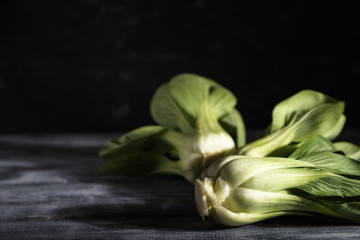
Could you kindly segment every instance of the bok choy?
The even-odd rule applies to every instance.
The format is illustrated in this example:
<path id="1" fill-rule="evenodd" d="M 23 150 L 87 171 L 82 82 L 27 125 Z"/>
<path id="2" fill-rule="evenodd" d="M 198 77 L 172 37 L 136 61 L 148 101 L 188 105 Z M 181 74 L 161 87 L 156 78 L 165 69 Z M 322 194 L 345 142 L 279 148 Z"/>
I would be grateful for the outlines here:
<path id="1" fill-rule="evenodd" d="M 360 147 L 350 142 L 332 142 L 341 132 L 345 123 L 344 102 L 312 90 L 304 90 L 276 105 L 273 111 L 273 119 L 264 136 L 239 148 L 227 156 L 219 159 L 202 172 L 201 176 L 195 181 L 195 198 L 198 211 L 203 218 L 210 217 L 222 224 L 230 226 L 240 226 L 284 215 L 300 215 L 315 216 L 339 221 L 360 222 Z"/>
<path id="2" fill-rule="evenodd" d="M 297 158 L 269 157 L 253 157 L 237 155 L 228 156 L 218 160 L 205 170 L 195 183 L 195 195 L 198 212 L 203 218 L 207 216 L 222 224 L 230 226 L 240 226 L 284 215 L 304 215 L 324 217 L 341 221 L 360 222 L 360 163 L 341 154 L 332 152 L 333 149 L 318 152 L 313 149 L 304 149 L 313 147 L 309 145 L 297 153 Z"/>
<path id="3" fill-rule="evenodd" d="M 244 123 L 241 115 L 235 108 L 237 101 L 233 93 L 211 79 L 193 74 L 181 74 L 174 77 L 157 89 L 150 102 L 150 113 L 155 123 L 137 128 L 105 144 L 99 151 L 99 156 L 105 160 L 100 170 L 104 172 L 130 176 L 158 174 L 177 174 L 194 184 L 196 205 L 199 213 L 203 218 L 210 217 L 222 224 L 230 226 L 240 226 L 284 215 L 308 215 L 349 222 L 360 222 L 360 147 L 352 143 L 343 141 L 333 142 L 343 129 L 346 119 L 344 112 L 345 105 L 342 101 L 312 90 L 303 90 L 277 104 L 272 111 L 272 121 L 261 138 L 246 144 Z"/>
<path id="4" fill-rule="evenodd" d="M 193 74 L 181 74 L 174 77 L 167 83 L 160 86 L 155 93 L 150 104 L 150 113 L 157 125 L 144 126 L 129 132 L 107 143 L 100 149 L 99 154 L 105 161 L 101 168 L 102 172 L 133 176 L 136 175 L 165 174 L 179 174 L 192 183 L 200 175 L 203 169 L 207 167 L 218 158 L 226 155 L 245 144 L 245 129 L 242 117 L 235 107 L 237 101 L 235 96 L 228 90 L 213 80 Z"/>
<path id="5" fill-rule="evenodd" d="M 303 90 L 277 104 L 273 110 L 272 117 L 272 123 L 268 127 L 265 136 L 250 143 L 236 150 L 233 154 L 262 157 L 267 156 L 287 156 L 302 143 L 311 138 L 320 135 L 331 140 L 336 138 L 341 132 L 345 123 L 346 119 L 345 115 L 343 114 L 345 106 L 344 102 L 312 90 Z"/>

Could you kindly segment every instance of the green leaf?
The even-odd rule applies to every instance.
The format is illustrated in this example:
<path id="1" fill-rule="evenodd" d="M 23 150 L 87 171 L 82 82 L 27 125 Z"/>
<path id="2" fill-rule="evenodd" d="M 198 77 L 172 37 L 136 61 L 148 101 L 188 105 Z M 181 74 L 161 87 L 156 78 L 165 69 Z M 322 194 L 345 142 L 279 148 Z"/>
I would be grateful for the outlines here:
<path id="1" fill-rule="evenodd" d="M 342 117 L 344 110 L 344 102 L 339 102 L 334 104 L 323 104 L 319 106 L 315 107 L 306 113 L 299 117 L 297 116 L 294 117 L 294 122 L 292 126 L 294 136 L 292 141 L 297 142 L 302 142 L 314 136 L 321 135 L 327 138 L 332 139 L 337 136 L 333 134 L 340 132 L 343 127 L 344 123 L 344 117 Z"/>
<path id="2" fill-rule="evenodd" d="M 313 196 L 318 197 L 356 197 L 360 195 L 360 181 L 355 179 L 348 178 L 343 176 L 333 174 L 332 176 L 325 177 L 317 179 L 317 180 L 306 183 L 298 187 L 297 188 Z"/>
<path id="3" fill-rule="evenodd" d="M 124 155 L 118 156 L 106 162 L 100 167 L 100 171 L 106 173 L 113 174 L 117 174 L 125 176 L 144 176 L 153 174 L 158 173 L 170 173 L 181 174 L 178 164 L 178 162 L 170 160 L 170 159 L 160 154 L 152 152 L 135 152 Z"/>
<path id="4" fill-rule="evenodd" d="M 318 168 L 322 170 L 331 172 L 337 174 L 343 175 L 360 176 L 360 163 L 349 158 L 343 155 L 338 154 L 327 151 L 319 152 L 311 153 L 298 159 L 300 160 L 309 163 Z"/>
<path id="5" fill-rule="evenodd" d="M 342 142 L 338 142 L 334 143 L 335 148 L 339 151 L 340 151 L 344 152 L 346 156 L 353 159 L 358 160 L 360 159 L 360 147 L 354 144 L 349 142 L 344 142 L 344 141 Z"/>
<path id="6" fill-rule="evenodd" d="M 322 136 L 316 136 L 312 138 L 311 138 L 300 145 L 289 157 L 290 158 L 298 159 L 310 154 L 325 151 L 335 151 L 336 149 L 334 145 L 331 141 L 326 138 Z"/>
<path id="7" fill-rule="evenodd" d="M 167 130 L 167 128 L 160 126 L 144 126 L 131 131 L 105 144 L 104 146 L 100 148 L 99 152 L 99 156 L 105 160 L 111 159 L 126 154 L 134 152 L 138 152 L 142 151 L 147 145 L 151 143 L 151 139 L 156 136 Z"/>
<path id="8" fill-rule="evenodd" d="M 220 118 L 227 114 L 231 113 L 234 109 L 237 102 L 237 100 L 233 93 L 231 92 L 227 89 L 218 84 L 211 86 L 209 90 L 209 102 L 211 107 L 212 107 L 214 114 L 216 118 Z"/>
<path id="9" fill-rule="evenodd" d="M 201 107 L 205 101 L 209 103 L 216 118 L 219 118 L 228 113 L 235 107 L 236 103 L 236 98 L 230 91 L 218 84 L 214 81 L 210 79 L 200 76 L 193 74 L 179 74 L 171 79 L 169 83 L 169 91 L 171 95 L 180 108 L 190 115 L 192 118 L 196 119 L 199 114 Z"/>
<path id="10" fill-rule="evenodd" d="M 232 110 L 232 111 L 221 118 L 219 120 L 220 125 L 224 128 L 224 130 L 228 132 L 235 141 L 236 146 L 239 147 L 243 146 L 246 142 L 246 131 L 244 122 L 242 117 L 240 113 L 235 109 Z"/>
<path id="11" fill-rule="evenodd" d="M 288 157 L 297 149 L 299 144 L 291 144 L 283 146 L 282 146 L 267 154 L 267 156 L 272 157 Z"/>
<path id="12" fill-rule="evenodd" d="M 336 213 L 339 215 L 338 218 L 342 218 L 354 221 L 360 221 L 360 202 L 358 201 L 341 202 L 337 201 L 321 200 L 317 201 L 322 205 L 327 208 L 331 211 Z"/>
<path id="13" fill-rule="evenodd" d="M 270 132 L 274 132 L 274 131 L 283 127 L 287 125 L 292 121 L 295 116 L 299 117 L 304 114 L 308 111 L 317 106 L 327 103 L 334 103 L 338 102 L 337 100 L 321 93 L 311 90 L 302 90 L 296 94 L 284 100 L 277 104 L 273 110 L 272 116 L 273 118 L 272 123 L 270 128 Z"/>
<path id="14" fill-rule="evenodd" d="M 339 136 L 343 129 L 346 122 L 346 116 L 343 114 L 342 114 L 339 119 L 336 125 L 327 131 L 323 135 L 329 139 L 332 140 Z M 344 107 L 342 111 L 343 113 L 344 109 Z M 344 105 L 346 104 L 344 103 L 343 103 Z"/>
<path id="15" fill-rule="evenodd" d="M 321 135 L 329 139 L 335 138 L 341 131 L 345 123 L 346 118 L 343 114 L 345 105 L 343 101 L 338 101 L 323 94 L 309 90 L 305 90 L 280 103 L 274 108 L 272 125 L 268 128 L 267 135 L 243 146 L 236 152 L 237 154 L 262 157 L 263 156 L 273 156 L 280 149 L 288 145 L 300 144 L 316 136 Z"/>
<path id="16" fill-rule="evenodd" d="M 230 113 L 234 108 L 236 104 L 236 98 L 231 92 L 214 81 L 204 77 L 193 74 L 179 74 L 171 79 L 168 83 L 164 84 L 158 88 L 153 97 L 150 104 L 150 110 L 152 117 L 156 123 L 188 134 L 193 135 L 196 130 L 199 117 L 205 114 L 212 115 L 215 117 L 206 117 L 206 120 L 211 122 L 216 121 L 220 118 Z M 204 112 L 204 108 L 208 109 Z"/>
<path id="17" fill-rule="evenodd" d="M 189 116 L 185 111 L 181 109 L 171 95 L 169 89 L 169 84 L 163 84 L 158 88 L 153 97 L 150 104 L 150 112 L 155 122 L 163 126 L 174 129 L 182 131 L 191 135 L 194 131 L 195 119 Z"/>

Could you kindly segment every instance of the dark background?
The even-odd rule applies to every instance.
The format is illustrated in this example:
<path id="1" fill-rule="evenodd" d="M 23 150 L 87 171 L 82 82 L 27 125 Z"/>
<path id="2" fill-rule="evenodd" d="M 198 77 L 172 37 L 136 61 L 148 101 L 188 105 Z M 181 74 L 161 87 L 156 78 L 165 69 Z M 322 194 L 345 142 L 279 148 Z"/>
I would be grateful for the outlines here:
<path id="1" fill-rule="evenodd" d="M 263 128 L 271 121 L 271 110 L 276 103 L 304 88 L 313 89 L 346 101 L 347 127 L 360 127 L 360 102 L 358 81 L 360 76 L 359 25 L 359 10 L 354 1 L 210 1 L 203 0 L 189 1 L 140 1 L 136 0 L 120 1 L 34 1 L 20 0 L 16 1 L 2 1 L 0 7 L 1 32 L 0 43 L 0 133 L 55 132 L 92 132 L 123 131 L 153 123 L 149 113 L 149 101 L 156 88 L 178 73 L 189 72 L 212 78 L 230 89 L 238 98 L 238 108 L 242 114 L 248 127 Z"/>

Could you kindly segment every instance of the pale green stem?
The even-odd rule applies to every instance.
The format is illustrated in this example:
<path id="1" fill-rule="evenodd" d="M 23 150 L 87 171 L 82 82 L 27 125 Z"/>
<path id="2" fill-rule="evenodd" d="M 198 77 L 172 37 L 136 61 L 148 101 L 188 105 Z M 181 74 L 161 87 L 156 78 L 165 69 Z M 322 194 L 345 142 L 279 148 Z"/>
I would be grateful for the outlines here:
<path id="1" fill-rule="evenodd" d="M 184 149 L 185 143 L 189 137 L 183 133 L 173 130 L 168 130 L 161 135 L 163 140 L 165 140 L 171 144 L 180 152 L 183 147 Z"/>
<path id="2" fill-rule="evenodd" d="M 291 128 L 287 127 L 280 129 L 264 137 L 247 144 L 244 146 L 235 151 L 234 154 L 244 155 L 248 156 L 261 157 L 267 156 L 272 152 L 281 147 L 288 145 L 292 140 L 292 133 Z"/>

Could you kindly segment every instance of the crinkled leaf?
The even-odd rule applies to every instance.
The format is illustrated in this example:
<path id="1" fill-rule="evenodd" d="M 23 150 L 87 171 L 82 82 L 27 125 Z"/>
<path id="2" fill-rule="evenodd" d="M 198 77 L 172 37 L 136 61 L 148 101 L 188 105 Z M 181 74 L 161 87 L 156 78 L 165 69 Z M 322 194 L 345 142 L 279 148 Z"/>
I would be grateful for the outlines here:
<path id="1" fill-rule="evenodd" d="M 341 131 L 345 123 L 346 118 L 343 114 L 345 105 L 343 101 L 337 101 L 325 95 L 313 91 L 307 90 L 299 93 L 276 106 L 274 110 L 272 127 L 270 127 L 267 135 L 248 144 L 239 149 L 236 153 L 251 156 L 273 156 L 280 149 L 287 145 L 300 144 L 316 136 L 321 135 L 329 139 L 335 138 Z M 306 98 L 308 95 L 309 99 Z"/>
<path id="2" fill-rule="evenodd" d="M 289 157 L 292 158 L 297 159 L 313 153 L 325 151 L 335 151 L 336 149 L 334 145 L 331 141 L 326 138 L 322 136 L 316 136 L 312 138 L 301 144 Z"/>
<path id="3" fill-rule="evenodd" d="M 348 178 L 343 176 L 333 174 L 333 176 L 324 177 L 307 183 L 302 185 L 297 188 L 315 197 L 355 197 L 360 195 L 360 181 L 355 179 Z"/>
<path id="4" fill-rule="evenodd" d="M 164 84 L 158 88 L 153 97 L 150 104 L 150 110 L 152 117 L 158 124 L 184 132 L 192 135 L 197 127 L 196 125 L 198 121 L 199 115 L 209 114 L 214 116 L 215 121 L 232 111 L 236 104 L 236 98 L 231 92 L 214 81 L 204 77 L 193 74 L 179 74 L 171 79 L 168 83 Z M 208 113 L 203 111 L 205 104 L 208 109 Z"/>
<path id="5" fill-rule="evenodd" d="M 235 141 L 236 146 L 239 147 L 243 146 L 246 142 L 246 134 L 245 125 L 242 117 L 240 113 L 235 109 L 234 109 L 229 113 L 227 114 L 223 117 L 218 120 L 220 124 L 224 129 L 226 131 L 230 134 Z"/>
<path id="6" fill-rule="evenodd" d="M 334 144 L 337 150 L 344 152 L 347 157 L 358 160 L 360 159 L 360 147 L 352 143 L 348 142 L 336 142 Z"/>
<path id="7" fill-rule="evenodd" d="M 294 124 L 292 124 L 293 132 L 293 142 L 302 142 L 314 136 L 321 135 L 327 138 L 331 139 L 335 137 L 334 133 L 340 132 L 345 122 L 342 116 L 344 109 L 344 102 L 340 102 L 333 104 L 323 104 L 312 109 L 305 114 L 300 117 L 295 117 Z"/>
<path id="8" fill-rule="evenodd" d="M 151 142 L 150 140 L 157 135 L 167 130 L 166 128 L 161 126 L 144 126 L 131 131 L 105 144 L 99 151 L 99 156 L 105 160 L 111 159 L 115 157 L 115 158 L 122 155 L 135 152 L 140 152 Z"/>
<path id="9" fill-rule="evenodd" d="M 212 80 L 204 77 L 193 74 L 179 74 L 171 79 L 169 83 L 169 90 L 171 95 L 180 108 L 190 115 L 192 118 L 196 119 L 204 102 L 206 101 L 209 103 L 216 118 L 219 118 L 228 113 L 235 107 L 236 103 L 236 99 L 234 95 L 228 90 L 223 87 Z"/>
<path id="10" fill-rule="evenodd" d="M 270 132 L 272 132 L 287 125 L 292 121 L 295 116 L 299 116 L 304 114 L 308 111 L 317 106 L 327 103 L 334 103 L 338 102 L 337 100 L 319 92 L 311 90 L 303 90 L 292 96 L 284 100 L 277 104 L 273 110 L 272 116 L 273 118 L 272 123 L 270 128 Z"/>
<path id="11" fill-rule="evenodd" d="M 320 200 L 319 203 L 331 211 L 334 212 L 340 216 L 338 217 L 344 218 L 349 220 L 360 221 L 360 203 L 359 198 L 357 201 L 353 201 L 345 202 Z"/>
<path id="12" fill-rule="evenodd" d="M 360 163 L 349 158 L 343 155 L 327 151 L 317 152 L 309 154 L 298 159 L 301 161 L 307 162 L 320 169 L 331 172 L 337 174 L 343 175 L 360 176 Z"/>

